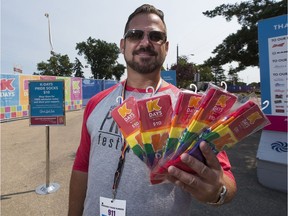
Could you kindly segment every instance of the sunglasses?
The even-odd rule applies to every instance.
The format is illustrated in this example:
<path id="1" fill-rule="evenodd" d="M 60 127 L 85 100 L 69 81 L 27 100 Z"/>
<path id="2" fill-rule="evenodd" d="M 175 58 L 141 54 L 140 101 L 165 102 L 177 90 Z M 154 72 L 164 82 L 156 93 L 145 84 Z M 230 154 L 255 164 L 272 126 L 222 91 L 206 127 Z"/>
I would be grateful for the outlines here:
<path id="1" fill-rule="evenodd" d="M 139 30 L 133 29 L 127 31 L 124 36 L 124 39 L 128 39 L 133 42 L 137 42 L 141 41 L 144 37 L 145 32 L 143 30 Z M 166 42 L 167 38 L 166 33 L 158 31 L 151 31 L 148 33 L 148 37 L 151 42 L 162 45 L 162 44 Z"/>

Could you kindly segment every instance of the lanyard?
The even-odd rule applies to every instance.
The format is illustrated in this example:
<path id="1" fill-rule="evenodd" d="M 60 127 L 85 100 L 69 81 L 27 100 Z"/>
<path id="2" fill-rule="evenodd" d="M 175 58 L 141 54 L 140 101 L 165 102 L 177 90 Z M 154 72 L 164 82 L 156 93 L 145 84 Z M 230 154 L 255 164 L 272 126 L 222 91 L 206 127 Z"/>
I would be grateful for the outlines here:
<path id="1" fill-rule="evenodd" d="M 115 198 L 117 193 L 117 189 L 120 181 L 120 179 L 124 165 L 126 153 L 129 148 L 129 146 L 126 142 L 123 136 L 121 134 L 123 142 L 123 147 L 121 151 L 121 154 L 119 158 L 118 165 L 116 171 L 114 175 L 114 179 L 112 189 L 112 194 L 113 196 L 112 203 Z M 146 92 L 148 92 L 149 87 L 153 90 L 152 95 L 156 94 L 160 88 L 162 84 L 162 80 L 161 77 L 155 89 L 155 91 L 153 87 L 151 87 L 150 86 L 146 88 Z M 126 81 L 124 83 L 121 95 L 122 97 L 122 103 L 125 99 L 125 91 L 127 83 L 127 78 Z"/>

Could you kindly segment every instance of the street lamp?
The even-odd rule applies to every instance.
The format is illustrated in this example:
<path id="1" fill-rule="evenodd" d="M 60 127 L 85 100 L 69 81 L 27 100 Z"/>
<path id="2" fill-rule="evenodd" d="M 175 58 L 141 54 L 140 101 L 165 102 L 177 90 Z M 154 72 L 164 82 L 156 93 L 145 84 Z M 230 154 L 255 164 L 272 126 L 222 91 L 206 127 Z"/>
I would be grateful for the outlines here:
<path id="1" fill-rule="evenodd" d="M 51 51 L 50 52 L 52 56 L 54 54 L 52 42 L 51 29 L 50 31 L 51 27 L 50 29 L 50 23 L 49 14 L 47 13 L 45 13 L 45 17 L 47 17 L 48 21 L 48 27 L 49 39 L 50 47 Z"/>

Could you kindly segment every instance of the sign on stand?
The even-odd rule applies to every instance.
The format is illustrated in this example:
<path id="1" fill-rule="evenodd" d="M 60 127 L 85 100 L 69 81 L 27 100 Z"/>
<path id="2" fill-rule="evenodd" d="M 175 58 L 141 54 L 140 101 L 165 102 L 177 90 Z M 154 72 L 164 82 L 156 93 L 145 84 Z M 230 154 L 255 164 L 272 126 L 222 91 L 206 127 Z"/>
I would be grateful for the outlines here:
<path id="1" fill-rule="evenodd" d="M 36 193 L 43 195 L 52 193 L 56 191 L 60 188 L 60 185 L 56 183 L 50 183 L 50 130 L 49 126 L 54 125 L 66 125 L 65 110 L 65 84 L 64 80 L 30 80 L 29 83 L 29 113 L 30 125 L 41 125 L 46 127 L 46 183 L 37 187 L 36 189 Z"/>
<path id="2" fill-rule="evenodd" d="M 51 81 L 37 80 L 29 81 L 29 94 L 30 116 L 30 125 L 65 125 L 65 105 L 64 80 L 55 80 Z"/>

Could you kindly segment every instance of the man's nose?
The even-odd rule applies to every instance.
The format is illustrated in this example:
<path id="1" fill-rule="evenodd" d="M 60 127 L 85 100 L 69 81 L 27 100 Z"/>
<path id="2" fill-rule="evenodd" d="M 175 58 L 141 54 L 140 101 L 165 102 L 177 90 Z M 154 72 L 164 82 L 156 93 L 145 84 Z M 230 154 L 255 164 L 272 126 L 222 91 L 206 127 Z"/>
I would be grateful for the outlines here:
<path id="1" fill-rule="evenodd" d="M 145 45 L 149 44 L 152 42 L 149 40 L 149 36 L 146 32 L 146 35 L 144 32 L 144 35 L 140 42 L 140 44 Z"/>

